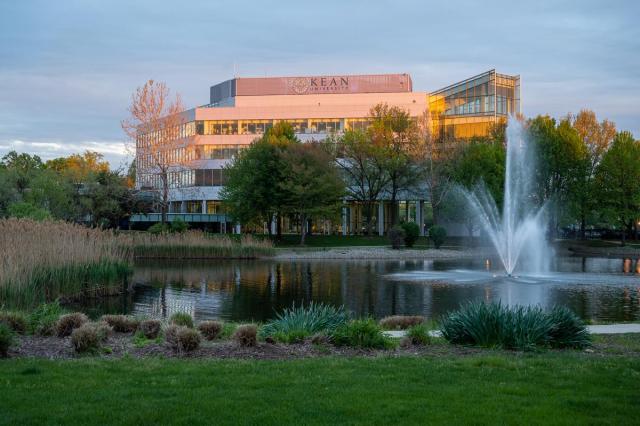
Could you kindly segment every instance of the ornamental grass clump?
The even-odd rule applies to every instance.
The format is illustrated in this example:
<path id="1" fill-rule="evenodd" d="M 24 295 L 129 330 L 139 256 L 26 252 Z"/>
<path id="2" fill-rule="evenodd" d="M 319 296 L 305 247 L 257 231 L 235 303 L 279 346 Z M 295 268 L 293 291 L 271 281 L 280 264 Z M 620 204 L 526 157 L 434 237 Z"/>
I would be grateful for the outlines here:
<path id="1" fill-rule="evenodd" d="M 424 322 L 424 317 L 420 316 L 407 316 L 395 315 L 386 317 L 380 320 L 380 325 L 383 329 L 388 330 L 405 330 L 413 326 L 421 324 Z"/>
<path id="2" fill-rule="evenodd" d="M 20 312 L 2 311 L 4 312 L 0 312 L 0 323 L 6 324 L 14 333 L 21 334 L 25 334 L 27 330 L 28 326 L 28 319 L 26 315 Z"/>
<path id="3" fill-rule="evenodd" d="M 8 352 L 9 348 L 13 345 L 14 339 L 14 334 L 10 327 L 4 323 L 0 323 L 0 357 L 4 358 L 8 356 Z"/>
<path id="4" fill-rule="evenodd" d="M 139 323 L 138 330 L 143 334 L 146 339 L 155 339 L 159 336 L 161 329 L 161 325 L 162 325 L 161 321 L 154 319 L 149 319 L 148 320 L 144 320 Z"/>
<path id="5" fill-rule="evenodd" d="M 135 318 L 130 316 L 122 315 L 103 315 L 101 320 L 105 322 L 112 327 L 115 332 L 126 333 L 131 333 L 136 331 L 139 325 L 139 321 Z"/>
<path id="6" fill-rule="evenodd" d="M 56 325 L 60 317 L 67 312 L 61 306 L 58 301 L 54 302 L 40 305 L 33 310 L 29 315 L 29 329 L 31 333 L 41 336 L 50 336 L 56 334 Z"/>
<path id="7" fill-rule="evenodd" d="M 406 332 L 406 337 L 412 345 L 427 345 L 431 343 L 431 337 L 428 328 L 423 324 L 417 324 L 408 328 Z"/>
<path id="8" fill-rule="evenodd" d="M 562 347 L 583 348 L 590 344 L 585 324 L 565 308 L 556 308 L 550 312 L 546 312 L 537 306 L 515 306 L 510 308 L 499 303 L 493 303 L 471 302 L 444 317 L 441 324 L 441 330 L 444 338 L 452 343 L 485 347 L 509 349 L 526 351 L 544 347 Z"/>
<path id="9" fill-rule="evenodd" d="M 73 313 L 67 314 L 61 316 L 58 320 L 56 324 L 56 335 L 59 337 L 65 337 L 71 335 L 74 330 L 80 327 L 89 321 L 88 317 L 84 313 L 77 312 Z"/>
<path id="10" fill-rule="evenodd" d="M 208 340 L 214 340 L 220 337 L 223 331 L 224 324 L 218 321 L 204 321 L 198 324 L 198 329 L 204 338 Z"/>
<path id="11" fill-rule="evenodd" d="M 332 333 L 331 338 L 334 344 L 338 346 L 348 346 L 360 348 L 375 349 L 382 349 L 392 347 L 392 341 L 384 336 L 380 327 L 372 318 L 363 319 L 353 320 L 339 327 Z"/>
<path id="12" fill-rule="evenodd" d="M 318 333 L 322 333 L 331 334 L 339 327 L 345 324 L 348 320 L 348 316 L 343 306 L 335 307 L 334 306 L 311 302 L 308 306 L 301 306 L 284 309 L 281 313 L 276 314 L 276 319 L 267 323 L 261 328 L 260 333 L 261 337 L 271 337 L 277 340 L 287 343 L 301 342 L 306 338 Z"/>
<path id="13" fill-rule="evenodd" d="M 71 340 L 74 350 L 79 353 L 91 352 L 95 352 L 100 348 L 101 342 L 107 341 L 109 330 L 109 326 L 105 324 L 86 323 L 80 327 L 73 330 L 71 334 Z"/>
<path id="14" fill-rule="evenodd" d="M 257 342 L 257 326 L 254 324 L 245 324 L 243 325 L 239 325 L 235 330 L 232 337 L 235 342 L 242 346 L 247 347 L 251 347 L 256 346 Z"/>
<path id="15" fill-rule="evenodd" d="M 194 324 L 193 319 L 190 314 L 182 312 L 177 312 L 170 316 L 169 322 L 174 325 L 183 326 L 191 328 L 194 328 Z"/>
<path id="16" fill-rule="evenodd" d="M 179 352 L 189 352 L 198 349 L 201 342 L 201 338 L 198 331 L 189 327 L 172 324 L 165 329 L 165 339 L 171 348 Z"/>

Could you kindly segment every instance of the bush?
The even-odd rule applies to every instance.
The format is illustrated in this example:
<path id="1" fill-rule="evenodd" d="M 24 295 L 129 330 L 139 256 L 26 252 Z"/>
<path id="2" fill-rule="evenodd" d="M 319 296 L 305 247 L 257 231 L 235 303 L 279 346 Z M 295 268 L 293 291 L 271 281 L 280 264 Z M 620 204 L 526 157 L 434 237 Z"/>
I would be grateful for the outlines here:
<path id="1" fill-rule="evenodd" d="M 403 222 L 401 226 L 405 234 L 404 238 L 404 242 L 405 246 L 411 248 L 418 239 L 420 234 L 420 228 L 418 224 L 414 222 Z"/>
<path id="2" fill-rule="evenodd" d="M 239 325 L 235 330 L 233 334 L 233 338 L 239 345 L 248 347 L 249 346 L 255 346 L 257 342 L 257 326 L 253 324 L 246 324 L 242 325 Z"/>
<path id="3" fill-rule="evenodd" d="M 170 230 L 170 225 L 163 223 L 158 222 L 150 226 L 147 231 L 152 234 L 156 235 L 168 233 Z"/>
<path id="4" fill-rule="evenodd" d="M 424 324 L 419 324 L 411 326 L 407 329 L 406 333 L 406 337 L 410 340 L 411 344 L 416 345 L 427 345 L 431 343 L 431 337 L 427 328 Z"/>
<path id="5" fill-rule="evenodd" d="M 0 312 L 0 322 L 5 324 L 14 332 L 19 334 L 23 334 L 27 332 L 28 319 L 23 313 L 19 312 L 12 312 L 7 311 L 3 312 Z"/>
<path id="6" fill-rule="evenodd" d="M 499 303 L 488 304 L 472 302 L 458 310 L 445 316 L 441 325 L 443 337 L 451 343 L 522 350 L 532 350 L 538 347 L 567 347 L 582 348 L 588 346 L 590 342 L 588 333 L 584 324 L 565 308 L 557 308 L 547 314 L 539 307 L 529 307 L 517 306 L 510 308 Z"/>
<path id="7" fill-rule="evenodd" d="M 57 301 L 47 304 L 43 304 L 34 309 L 29 316 L 29 327 L 32 333 L 41 336 L 49 336 L 56 333 L 56 324 L 61 315 L 66 312 Z"/>
<path id="8" fill-rule="evenodd" d="M 384 318 L 380 321 L 380 325 L 383 329 L 388 330 L 404 330 L 416 325 L 422 324 L 424 321 L 424 317 L 420 316 L 403 316 L 398 315 L 394 316 L 389 316 Z"/>
<path id="9" fill-rule="evenodd" d="M 385 348 L 389 347 L 391 342 L 383 335 L 382 330 L 374 320 L 370 318 L 366 319 L 354 320 L 338 328 L 331 336 L 334 343 L 339 346 L 347 346 L 365 348 Z"/>
<path id="10" fill-rule="evenodd" d="M 170 231 L 172 232 L 179 233 L 184 233 L 189 227 L 188 223 L 185 222 L 179 218 L 175 218 L 171 223 L 170 227 Z"/>
<path id="11" fill-rule="evenodd" d="M 389 238 L 393 249 L 399 249 L 403 246 L 405 237 L 405 231 L 401 226 L 397 225 L 390 229 L 389 234 Z"/>
<path id="12" fill-rule="evenodd" d="M 221 322 L 217 321 L 203 321 L 198 325 L 198 329 L 205 339 L 209 340 L 213 340 L 221 336 L 222 331 L 224 326 Z"/>
<path id="13" fill-rule="evenodd" d="M 111 326 L 115 332 L 130 333 L 136 331 L 139 325 L 139 321 L 135 318 L 130 316 L 122 315 L 103 315 L 101 320 Z"/>
<path id="14" fill-rule="evenodd" d="M 8 206 L 7 211 L 8 216 L 18 218 L 31 219 L 37 221 L 43 221 L 52 219 L 51 213 L 47 210 L 36 206 L 31 203 L 27 202 L 14 202 Z"/>
<path id="15" fill-rule="evenodd" d="M 175 325 L 188 327 L 193 329 L 194 325 L 193 320 L 190 314 L 182 312 L 178 312 L 171 315 L 170 319 L 170 323 Z"/>
<path id="16" fill-rule="evenodd" d="M 429 230 L 429 237 L 433 243 L 436 249 L 439 249 L 445 241 L 447 234 L 446 229 L 440 226 L 434 225 Z"/>
<path id="17" fill-rule="evenodd" d="M 311 302 L 308 306 L 295 307 L 285 309 L 276 315 L 276 319 L 268 323 L 261 328 L 260 333 L 261 337 L 272 337 L 277 340 L 289 343 L 299 342 L 314 334 L 322 332 L 330 335 L 335 329 L 345 324 L 348 318 L 347 314 L 342 306 L 337 308 L 333 306 L 324 304 Z"/>
<path id="18" fill-rule="evenodd" d="M 143 334 L 145 338 L 149 339 L 153 339 L 157 338 L 160 333 L 161 327 L 161 321 L 154 319 L 149 319 L 140 322 L 138 327 L 139 331 Z"/>
<path id="19" fill-rule="evenodd" d="M 105 342 L 109 339 L 108 338 L 112 336 L 114 330 L 113 329 L 110 325 L 105 322 L 101 321 L 100 322 L 92 323 L 90 324 L 95 327 L 100 341 Z"/>
<path id="20" fill-rule="evenodd" d="M 86 323 L 78 328 L 74 329 L 71 335 L 71 341 L 75 351 L 79 353 L 82 353 L 90 351 L 97 351 L 100 345 L 100 342 L 104 339 L 99 330 L 96 324 Z"/>
<path id="21" fill-rule="evenodd" d="M 165 331 L 165 339 L 170 346 L 175 350 L 181 352 L 189 352 L 197 349 L 200 345 L 201 339 L 198 331 L 188 327 L 172 324 L 167 327 Z"/>
<path id="22" fill-rule="evenodd" d="M 61 316 L 58 320 L 56 324 L 56 333 L 58 337 L 65 337 L 71 335 L 74 329 L 76 329 L 80 327 L 89 321 L 88 317 L 84 313 L 76 312 L 74 313 L 66 314 Z"/>
<path id="23" fill-rule="evenodd" d="M 12 331 L 10 327 L 4 323 L 0 323 L 0 357 L 8 357 L 8 350 L 13 344 L 14 340 L 14 336 Z"/>

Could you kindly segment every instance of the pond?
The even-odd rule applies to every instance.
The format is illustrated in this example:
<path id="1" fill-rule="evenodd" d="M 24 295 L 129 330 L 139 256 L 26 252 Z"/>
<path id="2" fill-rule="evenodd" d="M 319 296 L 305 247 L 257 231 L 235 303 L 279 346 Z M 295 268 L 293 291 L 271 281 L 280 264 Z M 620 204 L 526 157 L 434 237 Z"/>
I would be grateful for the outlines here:
<path id="1" fill-rule="evenodd" d="M 198 320 L 219 319 L 238 321 L 264 321 L 274 317 L 276 311 L 292 305 L 314 301 L 344 306 L 355 315 L 379 318 L 390 315 L 423 315 L 428 319 L 435 319 L 469 300 L 501 301 L 508 304 L 528 304 L 549 307 L 557 304 L 568 306 L 583 318 L 601 321 L 631 321 L 640 319 L 640 259 L 622 259 L 564 257 L 555 259 L 554 273 L 542 276 L 509 278 L 495 269 L 491 259 L 442 260 L 346 261 L 315 260 L 311 261 L 278 261 L 260 260 L 250 261 L 146 262 L 136 264 L 131 281 L 135 289 L 124 296 L 91 301 L 82 308 L 95 316 L 104 313 L 125 313 L 165 318 L 178 311 L 189 312 Z"/>

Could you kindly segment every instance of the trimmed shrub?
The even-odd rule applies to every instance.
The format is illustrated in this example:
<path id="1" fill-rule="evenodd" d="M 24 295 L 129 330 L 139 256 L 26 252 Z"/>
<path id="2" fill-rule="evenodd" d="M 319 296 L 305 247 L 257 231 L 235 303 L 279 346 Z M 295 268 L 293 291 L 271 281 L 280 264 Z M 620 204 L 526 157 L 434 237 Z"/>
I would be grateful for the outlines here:
<path id="1" fill-rule="evenodd" d="M 508 349 L 525 350 L 532 350 L 538 347 L 566 347 L 583 348 L 590 344 L 589 336 L 584 324 L 565 308 L 557 308 L 548 314 L 537 306 L 517 306 L 510 308 L 499 303 L 488 304 L 479 302 L 472 302 L 453 312 L 446 315 L 442 320 L 441 329 L 444 337 L 451 343 Z"/>
<path id="2" fill-rule="evenodd" d="M 233 340 L 237 342 L 239 345 L 247 347 L 251 346 L 255 346 L 257 342 L 257 326 L 254 324 L 245 324 L 243 325 L 239 325 L 235 330 L 233 334 Z"/>
<path id="3" fill-rule="evenodd" d="M 392 342 L 383 335 L 382 330 L 372 318 L 367 319 L 353 320 L 337 329 L 331 336 L 334 343 L 339 346 L 347 346 L 365 348 L 385 348 L 390 346 Z"/>
<path id="4" fill-rule="evenodd" d="M 74 329 L 76 329 L 80 327 L 89 321 L 88 317 L 84 313 L 76 312 L 74 313 L 66 314 L 61 316 L 58 320 L 56 324 L 56 333 L 58 337 L 65 337 L 71 335 Z"/>
<path id="5" fill-rule="evenodd" d="M 585 324 L 582 320 L 569 309 L 565 307 L 555 306 L 549 313 L 553 326 L 549 333 L 549 343 L 551 347 L 558 348 L 584 348 L 591 345 L 591 337 Z"/>
<path id="6" fill-rule="evenodd" d="M 198 324 L 198 329 L 204 338 L 208 340 L 213 340 L 221 336 L 224 326 L 222 322 L 216 321 L 204 321 Z"/>
<path id="7" fill-rule="evenodd" d="M 108 324 L 106 322 L 100 321 L 100 322 L 92 323 L 90 324 L 94 326 L 95 327 L 99 337 L 100 341 L 105 342 L 113 335 L 113 328 Z"/>
<path id="8" fill-rule="evenodd" d="M 389 239 L 391 243 L 392 249 L 400 249 L 404 243 L 405 233 L 404 229 L 400 226 L 396 225 L 389 230 Z"/>
<path id="9" fill-rule="evenodd" d="M 96 324 L 86 323 L 81 326 L 73 330 L 71 334 L 71 341 L 75 351 L 81 353 L 98 350 L 100 346 L 100 342 L 103 341 L 103 337 Z"/>
<path id="10" fill-rule="evenodd" d="M 348 318 L 347 314 L 343 306 L 335 307 L 334 306 L 311 302 L 308 306 L 302 306 L 296 307 L 294 303 L 293 308 L 286 308 L 282 312 L 277 314 L 275 320 L 269 322 L 260 329 L 260 336 L 264 338 L 268 336 L 280 341 L 287 343 L 301 342 L 306 338 L 314 334 L 322 332 L 330 335 L 335 329 L 343 325 L 347 322 Z"/>
<path id="11" fill-rule="evenodd" d="M 5 311 L 0 313 L 0 322 L 5 324 L 14 332 L 20 334 L 26 333 L 28 324 L 28 320 L 25 314 L 18 312 L 13 312 Z"/>
<path id="12" fill-rule="evenodd" d="M 197 349 L 200 345 L 201 339 L 198 331 L 188 327 L 172 324 L 167 327 L 165 331 L 165 338 L 167 343 L 175 350 L 181 352 L 189 352 Z"/>
<path id="13" fill-rule="evenodd" d="M 193 320 L 190 314 L 182 312 L 178 312 L 171 315 L 170 319 L 170 323 L 175 325 L 188 327 L 193 329 L 194 325 Z"/>
<path id="14" fill-rule="evenodd" d="M 433 225 L 429 230 L 429 238 L 433 243 L 436 249 L 439 249 L 445 241 L 447 234 L 446 229 L 437 225 Z"/>
<path id="15" fill-rule="evenodd" d="M 0 357 L 8 357 L 8 349 L 13 345 L 14 339 L 13 331 L 11 329 L 8 325 L 4 323 L 0 323 Z"/>
<path id="16" fill-rule="evenodd" d="M 103 315 L 101 320 L 111 326 L 115 332 L 126 333 L 131 333 L 137 330 L 139 325 L 139 321 L 135 318 L 130 316 L 122 315 Z"/>
<path id="17" fill-rule="evenodd" d="M 41 336 L 50 336 L 56 334 L 56 325 L 59 318 L 66 312 L 57 301 L 47 304 L 40 305 L 29 314 L 29 328 L 32 333 Z"/>
<path id="18" fill-rule="evenodd" d="M 431 337 L 427 328 L 424 324 L 418 324 L 412 326 L 408 328 L 406 332 L 406 336 L 409 340 L 411 344 L 416 345 L 427 345 L 431 343 Z"/>
<path id="19" fill-rule="evenodd" d="M 415 243 L 418 239 L 420 234 L 420 229 L 418 224 L 414 222 L 402 222 L 401 226 L 405 234 L 404 239 L 404 243 L 406 247 L 411 248 Z"/>
<path id="20" fill-rule="evenodd" d="M 139 331 L 143 334 L 145 338 L 149 339 L 153 339 L 157 338 L 161 330 L 161 321 L 154 319 L 147 319 L 149 320 L 144 320 L 140 322 L 138 327 Z"/>
<path id="21" fill-rule="evenodd" d="M 380 321 L 380 325 L 383 329 L 388 330 L 404 330 L 416 325 L 422 324 L 424 321 L 424 317 L 420 316 L 406 316 L 397 315 L 385 317 Z"/>
<path id="22" fill-rule="evenodd" d="M 171 232 L 178 233 L 182 233 L 186 232 L 189 227 L 188 223 L 185 222 L 179 218 L 175 218 L 171 223 L 170 228 Z"/>
<path id="23" fill-rule="evenodd" d="M 157 235 L 167 233 L 170 231 L 170 225 L 163 223 L 158 222 L 150 226 L 147 231 L 152 234 Z"/>

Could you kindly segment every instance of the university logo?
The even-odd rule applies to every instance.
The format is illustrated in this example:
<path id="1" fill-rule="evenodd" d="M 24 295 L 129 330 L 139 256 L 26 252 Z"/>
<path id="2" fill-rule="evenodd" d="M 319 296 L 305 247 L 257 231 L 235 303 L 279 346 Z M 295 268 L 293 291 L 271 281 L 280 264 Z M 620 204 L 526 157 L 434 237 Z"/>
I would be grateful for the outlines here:
<path id="1" fill-rule="evenodd" d="M 308 92 L 309 87 L 310 83 L 308 78 L 304 78 L 300 77 L 299 78 L 295 78 L 291 79 L 289 83 L 292 91 L 296 94 L 304 94 Z"/>
<path id="2" fill-rule="evenodd" d="M 349 81 L 348 77 L 298 77 L 288 79 L 288 84 L 292 93 L 296 94 L 321 93 L 343 93 L 349 91 Z"/>

